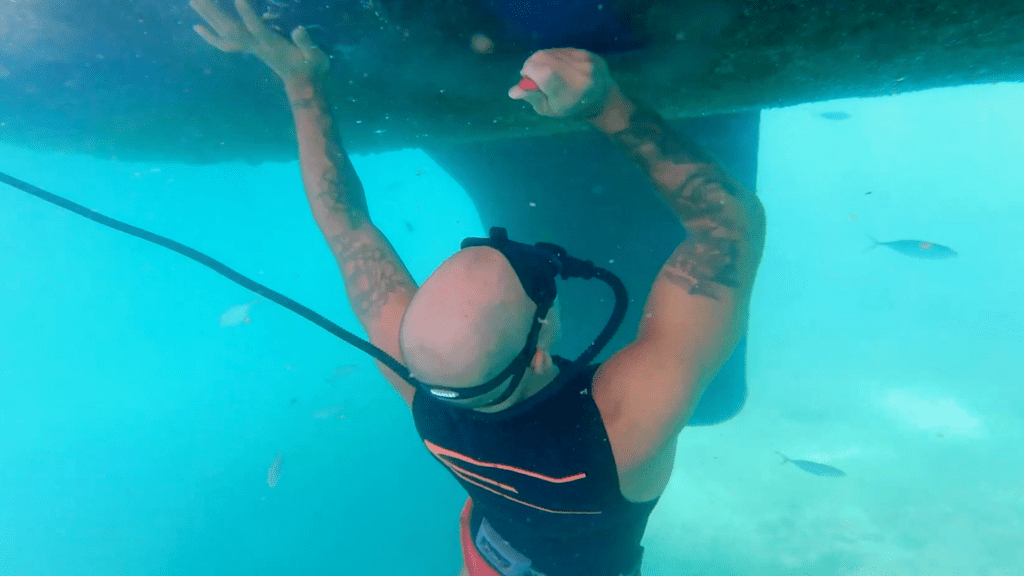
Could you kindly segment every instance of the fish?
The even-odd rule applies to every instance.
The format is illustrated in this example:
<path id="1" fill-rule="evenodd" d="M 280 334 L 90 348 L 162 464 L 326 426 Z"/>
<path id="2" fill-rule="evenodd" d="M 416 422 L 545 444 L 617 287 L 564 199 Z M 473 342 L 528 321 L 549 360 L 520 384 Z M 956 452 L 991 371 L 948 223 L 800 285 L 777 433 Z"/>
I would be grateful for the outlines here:
<path id="1" fill-rule="evenodd" d="M 328 382 L 332 382 L 355 372 L 360 368 L 354 364 L 345 364 L 335 368 L 331 375 L 325 380 Z"/>
<path id="2" fill-rule="evenodd" d="M 843 111 L 828 111 L 818 114 L 823 118 L 830 120 L 836 121 L 845 120 L 851 118 L 851 115 Z"/>
<path id="3" fill-rule="evenodd" d="M 274 488 L 278 483 L 280 478 L 283 459 L 283 453 L 278 453 L 268 470 L 266 480 L 267 484 L 270 488 Z"/>
<path id="4" fill-rule="evenodd" d="M 881 242 L 869 236 L 873 244 L 868 250 L 880 245 L 885 246 L 907 256 L 923 259 L 949 259 L 957 256 L 957 252 L 949 247 L 929 241 L 915 240 L 898 240 L 886 242 Z"/>
<path id="5" fill-rule="evenodd" d="M 795 459 L 791 459 L 780 452 L 776 451 L 783 459 L 782 464 L 791 463 L 803 470 L 813 475 L 828 477 L 841 477 L 847 475 L 843 471 L 831 466 L 821 463 L 805 460 Z"/>
<path id="6" fill-rule="evenodd" d="M 243 323 L 249 323 L 249 313 L 251 306 L 258 301 L 254 300 L 250 302 L 234 306 L 225 311 L 220 317 L 220 327 L 229 327 L 236 326 Z"/>

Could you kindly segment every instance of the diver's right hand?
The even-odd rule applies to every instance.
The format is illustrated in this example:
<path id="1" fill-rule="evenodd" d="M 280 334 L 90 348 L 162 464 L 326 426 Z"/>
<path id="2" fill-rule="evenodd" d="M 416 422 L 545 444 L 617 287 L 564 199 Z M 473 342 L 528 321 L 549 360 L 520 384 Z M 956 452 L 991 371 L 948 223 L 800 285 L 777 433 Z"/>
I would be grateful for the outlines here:
<path id="1" fill-rule="evenodd" d="M 221 51 L 230 53 L 243 52 L 257 56 L 264 62 L 288 85 L 298 82 L 309 82 L 324 76 L 329 68 L 328 55 L 315 45 L 304 28 L 300 27 L 293 31 L 290 41 L 271 30 L 254 11 L 248 0 L 235 0 L 235 7 L 240 17 L 240 21 L 225 13 L 211 0 L 191 0 L 189 4 L 217 34 L 201 25 L 194 26 L 194 30 L 207 42 Z"/>
<path id="2" fill-rule="evenodd" d="M 534 81 L 538 88 L 534 90 L 525 90 L 517 85 L 508 92 L 511 98 L 525 100 L 533 106 L 537 113 L 550 117 L 590 119 L 600 114 L 604 109 L 609 97 L 616 85 L 610 74 L 607 64 L 601 56 L 584 50 L 569 48 L 538 50 L 526 60 L 520 74 Z"/>

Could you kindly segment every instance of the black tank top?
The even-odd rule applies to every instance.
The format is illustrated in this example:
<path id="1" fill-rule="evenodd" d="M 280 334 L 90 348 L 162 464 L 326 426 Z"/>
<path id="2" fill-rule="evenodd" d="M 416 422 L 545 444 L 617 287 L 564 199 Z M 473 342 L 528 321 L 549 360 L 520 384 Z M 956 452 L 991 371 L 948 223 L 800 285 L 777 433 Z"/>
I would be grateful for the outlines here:
<path id="1" fill-rule="evenodd" d="M 501 412 L 489 414 L 450 405 L 417 389 L 412 408 L 416 427 L 427 448 L 467 490 L 474 504 L 470 527 L 474 536 L 483 518 L 513 547 L 531 559 L 535 569 L 549 576 L 617 576 L 631 573 L 639 563 L 643 550 L 640 544 L 649 516 L 658 500 L 634 504 L 621 495 L 615 462 L 604 424 L 590 392 L 596 365 L 590 365 L 567 382 L 558 378 L 532 397 Z M 553 359 L 563 369 L 569 364 L 564 358 Z"/>

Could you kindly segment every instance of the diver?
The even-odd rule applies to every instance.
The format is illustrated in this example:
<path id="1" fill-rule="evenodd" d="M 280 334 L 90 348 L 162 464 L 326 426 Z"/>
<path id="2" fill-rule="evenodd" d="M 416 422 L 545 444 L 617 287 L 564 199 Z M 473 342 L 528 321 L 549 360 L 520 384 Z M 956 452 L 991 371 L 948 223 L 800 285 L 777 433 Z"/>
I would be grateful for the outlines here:
<path id="1" fill-rule="evenodd" d="M 462 576 L 638 576 L 642 561 L 641 537 L 673 470 L 676 440 L 706 387 L 745 331 L 753 281 L 764 243 L 765 217 L 760 202 L 695 145 L 674 133 L 660 116 L 622 94 L 602 57 L 576 48 L 535 51 L 522 67 L 523 82 L 509 90 L 509 97 L 526 101 L 542 116 L 579 119 L 607 136 L 645 171 L 665 202 L 685 226 L 686 236 L 662 267 L 650 291 L 636 340 L 601 364 L 569 372 L 571 362 L 551 354 L 563 327 L 552 274 L 539 274 L 523 247 L 493 229 L 490 240 L 471 241 L 442 264 L 418 287 L 394 249 L 369 218 L 364 190 L 336 134 L 337 121 L 324 93 L 330 60 L 301 26 L 287 38 L 271 31 L 246 0 L 234 0 L 239 19 L 222 11 L 210 0 L 192 0 L 190 4 L 210 28 L 198 24 L 194 30 L 217 50 L 254 54 L 273 70 L 284 84 L 297 130 L 302 180 L 315 220 L 336 259 L 351 306 L 372 343 L 409 369 L 404 375 L 378 363 L 384 377 L 408 405 L 424 445 L 469 493 L 461 515 Z"/>

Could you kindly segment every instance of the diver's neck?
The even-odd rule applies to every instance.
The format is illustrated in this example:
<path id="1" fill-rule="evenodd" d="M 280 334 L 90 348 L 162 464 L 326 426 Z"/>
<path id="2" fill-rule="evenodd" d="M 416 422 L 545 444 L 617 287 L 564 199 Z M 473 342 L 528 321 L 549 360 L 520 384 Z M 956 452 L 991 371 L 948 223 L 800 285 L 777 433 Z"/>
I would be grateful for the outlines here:
<path id="1" fill-rule="evenodd" d="M 506 400 L 494 406 L 477 408 L 475 410 L 486 413 L 494 413 L 502 411 L 528 399 L 542 390 L 552 382 L 558 375 L 560 371 L 557 365 L 552 365 L 550 370 L 546 370 L 543 374 L 538 374 L 530 369 L 524 377 L 524 380 L 513 394 Z"/>

